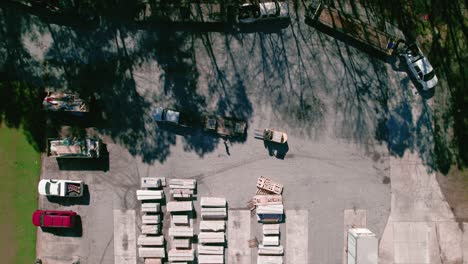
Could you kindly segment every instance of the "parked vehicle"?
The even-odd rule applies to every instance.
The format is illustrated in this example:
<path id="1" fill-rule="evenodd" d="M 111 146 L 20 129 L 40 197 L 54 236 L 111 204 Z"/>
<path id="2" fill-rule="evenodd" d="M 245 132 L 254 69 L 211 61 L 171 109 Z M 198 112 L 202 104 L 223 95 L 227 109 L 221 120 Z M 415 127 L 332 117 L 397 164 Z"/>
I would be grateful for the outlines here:
<path id="1" fill-rule="evenodd" d="M 424 90 L 428 90 L 435 87 L 438 81 L 438 79 L 432 66 L 417 45 L 414 42 L 407 47 L 405 52 L 399 54 L 404 57 L 406 63 L 411 73 L 414 77 Z"/>
<path id="2" fill-rule="evenodd" d="M 77 216 L 76 212 L 70 211 L 46 210 L 36 210 L 32 216 L 32 221 L 33 225 L 40 227 L 64 228 L 74 228 L 76 221 L 76 216 Z"/>
<path id="3" fill-rule="evenodd" d="M 49 157 L 64 158 L 100 158 L 102 150 L 102 143 L 100 139 L 88 138 L 66 138 L 64 139 L 48 139 L 48 149 L 47 154 Z"/>
<path id="4" fill-rule="evenodd" d="M 289 19 L 289 8 L 287 2 L 282 2 L 272 1 L 274 2 L 252 3 L 244 3 L 239 7 L 239 11 L 237 17 L 237 23 L 246 24 L 254 23 L 262 21 L 280 19 Z"/>
<path id="5" fill-rule="evenodd" d="M 399 43 L 403 41 L 397 37 L 393 36 L 357 19 L 352 17 L 324 4 L 320 1 L 314 1 L 310 4 L 306 14 L 306 19 L 319 26 L 323 26 L 329 29 L 335 30 L 348 36 L 359 42 L 364 44 L 386 55 L 392 55 L 397 48 Z"/>
<path id="6" fill-rule="evenodd" d="M 167 123 L 182 126 L 189 127 L 193 125 L 193 121 L 188 115 L 175 110 L 173 110 L 166 108 L 160 107 L 158 107 L 153 110 L 152 114 L 153 118 L 156 122 Z"/>
<path id="7" fill-rule="evenodd" d="M 54 196 L 65 197 L 79 197 L 83 196 L 84 188 L 84 182 L 80 181 L 67 180 L 51 179 L 44 179 L 39 182 L 38 187 L 38 191 L 40 195 Z"/>
<path id="8" fill-rule="evenodd" d="M 224 117 L 213 115 L 207 115 L 202 118 L 203 122 L 203 126 L 205 131 L 210 131 L 216 133 L 221 136 L 232 137 L 238 136 L 242 136 L 246 134 L 247 123 L 244 121 L 229 117 Z"/>
<path id="9" fill-rule="evenodd" d="M 269 141 L 284 144 L 282 143 L 286 143 L 288 138 L 286 133 L 270 129 L 265 129 L 263 132 L 263 138 L 265 141 Z"/>
<path id="10" fill-rule="evenodd" d="M 44 110 L 49 111 L 55 111 L 76 112 L 89 112 L 89 102 L 80 98 L 77 94 L 66 93 L 58 92 L 48 92 L 46 96 L 43 101 L 43 106 Z"/>

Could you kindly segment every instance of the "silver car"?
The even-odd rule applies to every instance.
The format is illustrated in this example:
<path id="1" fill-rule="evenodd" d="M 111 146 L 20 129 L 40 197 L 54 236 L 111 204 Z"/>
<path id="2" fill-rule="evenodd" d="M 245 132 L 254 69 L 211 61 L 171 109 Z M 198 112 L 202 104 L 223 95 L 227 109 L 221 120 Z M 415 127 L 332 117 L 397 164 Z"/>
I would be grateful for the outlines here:
<path id="1" fill-rule="evenodd" d="M 404 58 L 406 63 L 408 66 L 410 71 L 416 79 L 418 83 L 422 86 L 423 90 L 427 91 L 432 88 L 437 84 L 438 80 L 434 70 L 432 66 L 416 44 L 412 44 L 407 47 L 406 51 L 401 54 Z"/>
<path id="2" fill-rule="evenodd" d="M 239 9 L 239 13 L 237 17 L 237 22 L 245 24 L 253 23 L 261 21 L 276 19 L 282 19 L 289 18 L 289 10 L 288 3 L 284 2 L 280 2 L 274 1 L 275 2 L 253 3 L 246 3 L 241 5 Z"/>

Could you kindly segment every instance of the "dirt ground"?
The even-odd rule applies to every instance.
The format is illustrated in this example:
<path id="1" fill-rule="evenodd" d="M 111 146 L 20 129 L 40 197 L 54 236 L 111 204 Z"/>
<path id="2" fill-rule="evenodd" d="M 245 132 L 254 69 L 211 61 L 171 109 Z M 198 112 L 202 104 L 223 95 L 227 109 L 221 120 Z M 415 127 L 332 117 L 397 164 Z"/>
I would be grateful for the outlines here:
<path id="1" fill-rule="evenodd" d="M 437 173 L 437 179 L 440 185 L 442 191 L 456 217 L 458 222 L 464 222 L 468 221 L 468 170 L 461 170 L 454 166 L 452 167 L 447 175 L 444 175 L 440 173 Z"/>

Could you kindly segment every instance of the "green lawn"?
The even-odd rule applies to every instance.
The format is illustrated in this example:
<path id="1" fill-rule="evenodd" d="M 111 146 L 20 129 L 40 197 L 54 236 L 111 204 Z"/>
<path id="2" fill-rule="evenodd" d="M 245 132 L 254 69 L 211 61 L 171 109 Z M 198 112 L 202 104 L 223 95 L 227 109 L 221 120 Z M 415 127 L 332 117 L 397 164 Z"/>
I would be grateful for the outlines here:
<path id="1" fill-rule="evenodd" d="M 1 263 L 24 264 L 33 263 L 35 257 L 36 235 L 36 229 L 31 222 L 31 217 L 32 213 L 37 207 L 37 183 L 39 178 L 40 168 L 40 153 L 33 148 L 28 142 L 25 136 L 22 129 L 14 129 L 6 127 L 0 123 L 0 249 Z"/>

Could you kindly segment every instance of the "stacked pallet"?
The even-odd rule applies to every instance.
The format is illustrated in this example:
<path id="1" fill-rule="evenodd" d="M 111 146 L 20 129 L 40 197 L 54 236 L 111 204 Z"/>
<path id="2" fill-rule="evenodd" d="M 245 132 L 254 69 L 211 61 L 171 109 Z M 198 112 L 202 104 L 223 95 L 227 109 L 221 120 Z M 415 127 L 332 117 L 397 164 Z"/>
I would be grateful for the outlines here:
<path id="1" fill-rule="evenodd" d="M 227 216 L 227 203 L 225 198 L 215 197 L 202 197 L 200 202 L 201 206 L 201 214 L 203 219 L 200 223 L 200 233 L 198 236 L 199 245 L 198 246 L 198 263 L 203 264 L 224 264 L 224 258 L 225 232 L 226 231 L 225 220 Z"/>
<path id="2" fill-rule="evenodd" d="M 165 187 L 166 185 L 166 179 L 164 178 L 151 178 L 147 177 L 145 178 L 141 178 L 141 187 L 144 188 L 158 188 Z"/>
<path id="3" fill-rule="evenodd" d="M 191 242 L 194 232 L 190 217 L 194 210 L 192 201 L 191 200 L 196 188 L 196 180 L 190 179 L 171 179 L 169 182 L 170 191 L 171 195 L 174 200 L 167 203 L 167 210 L 171 215 L 171 225 L 168 232 L 171 239 L 171 249 L 169 252 L 169 261 L 173 263 L 181 263 L 192 262 L 194 259 L 194 251 L 192 248 Z"/>
<path id="4" fill-rule="evenodd" d="M 194 259 L 194 250 L 192 249 L 180 250 L 182 249 L 171 249 L 168 254 L 168 260 L 171 262 L 177 262 L 177 263 L 185 261 L 190 262 L 192 262 Z"/>
<path id="5" fill-rule="evenodd" d="M 163 190 L 137 190 L 136 192 L 137 196 L 137 200 L 143 201 L 144 200 L 161 200 L 164 198 L 164 194 Z"/>
<path id="6" fill-rule="evenodd" d="M 191 201 L 170 201 L 172 202 L 168 202 L 166 206 L 168 212 L 171 213 L 181 212 L 185 212 L 189 213 L 193 211 L 193 205 Z"/>
<path id="7" fill-rule="evenodd" d="M 141 186 L 142 190 L 136 190 L 137 200 L 142 201 L 141 207 L 142 217 L 141 235 L 137 239 L 138 250 L 139 256 L 145 259 L 145 263 L 162 263 L 162 259 L 166 258 L 166 252 L 164 246 L 164 238 L 161 234 L 161 227 L 162 219 L 161 204 L 153 201 L 156 200 L 163 200 L 165 196 L 162 187 L 166 185 L 166 181 L 165 178 L 141 178 Z"/>
<path id="8" fill-rule="evenodd" d="M 282 222 L 284 213 L 284 208 L 282 198 L 283 185 L 277 183 L 263 176 L 257 180 L 257 195 L 253 196 L 252 203 L 256 207 L 257 219 L 264 225 L 262 226 L 263 236 L 262 243 L 258 247 L 258 253 L 257 264 L 282 264 L 284 251 L 283 247 L 280 243 L 280 226 L 278 223 Z"/>

